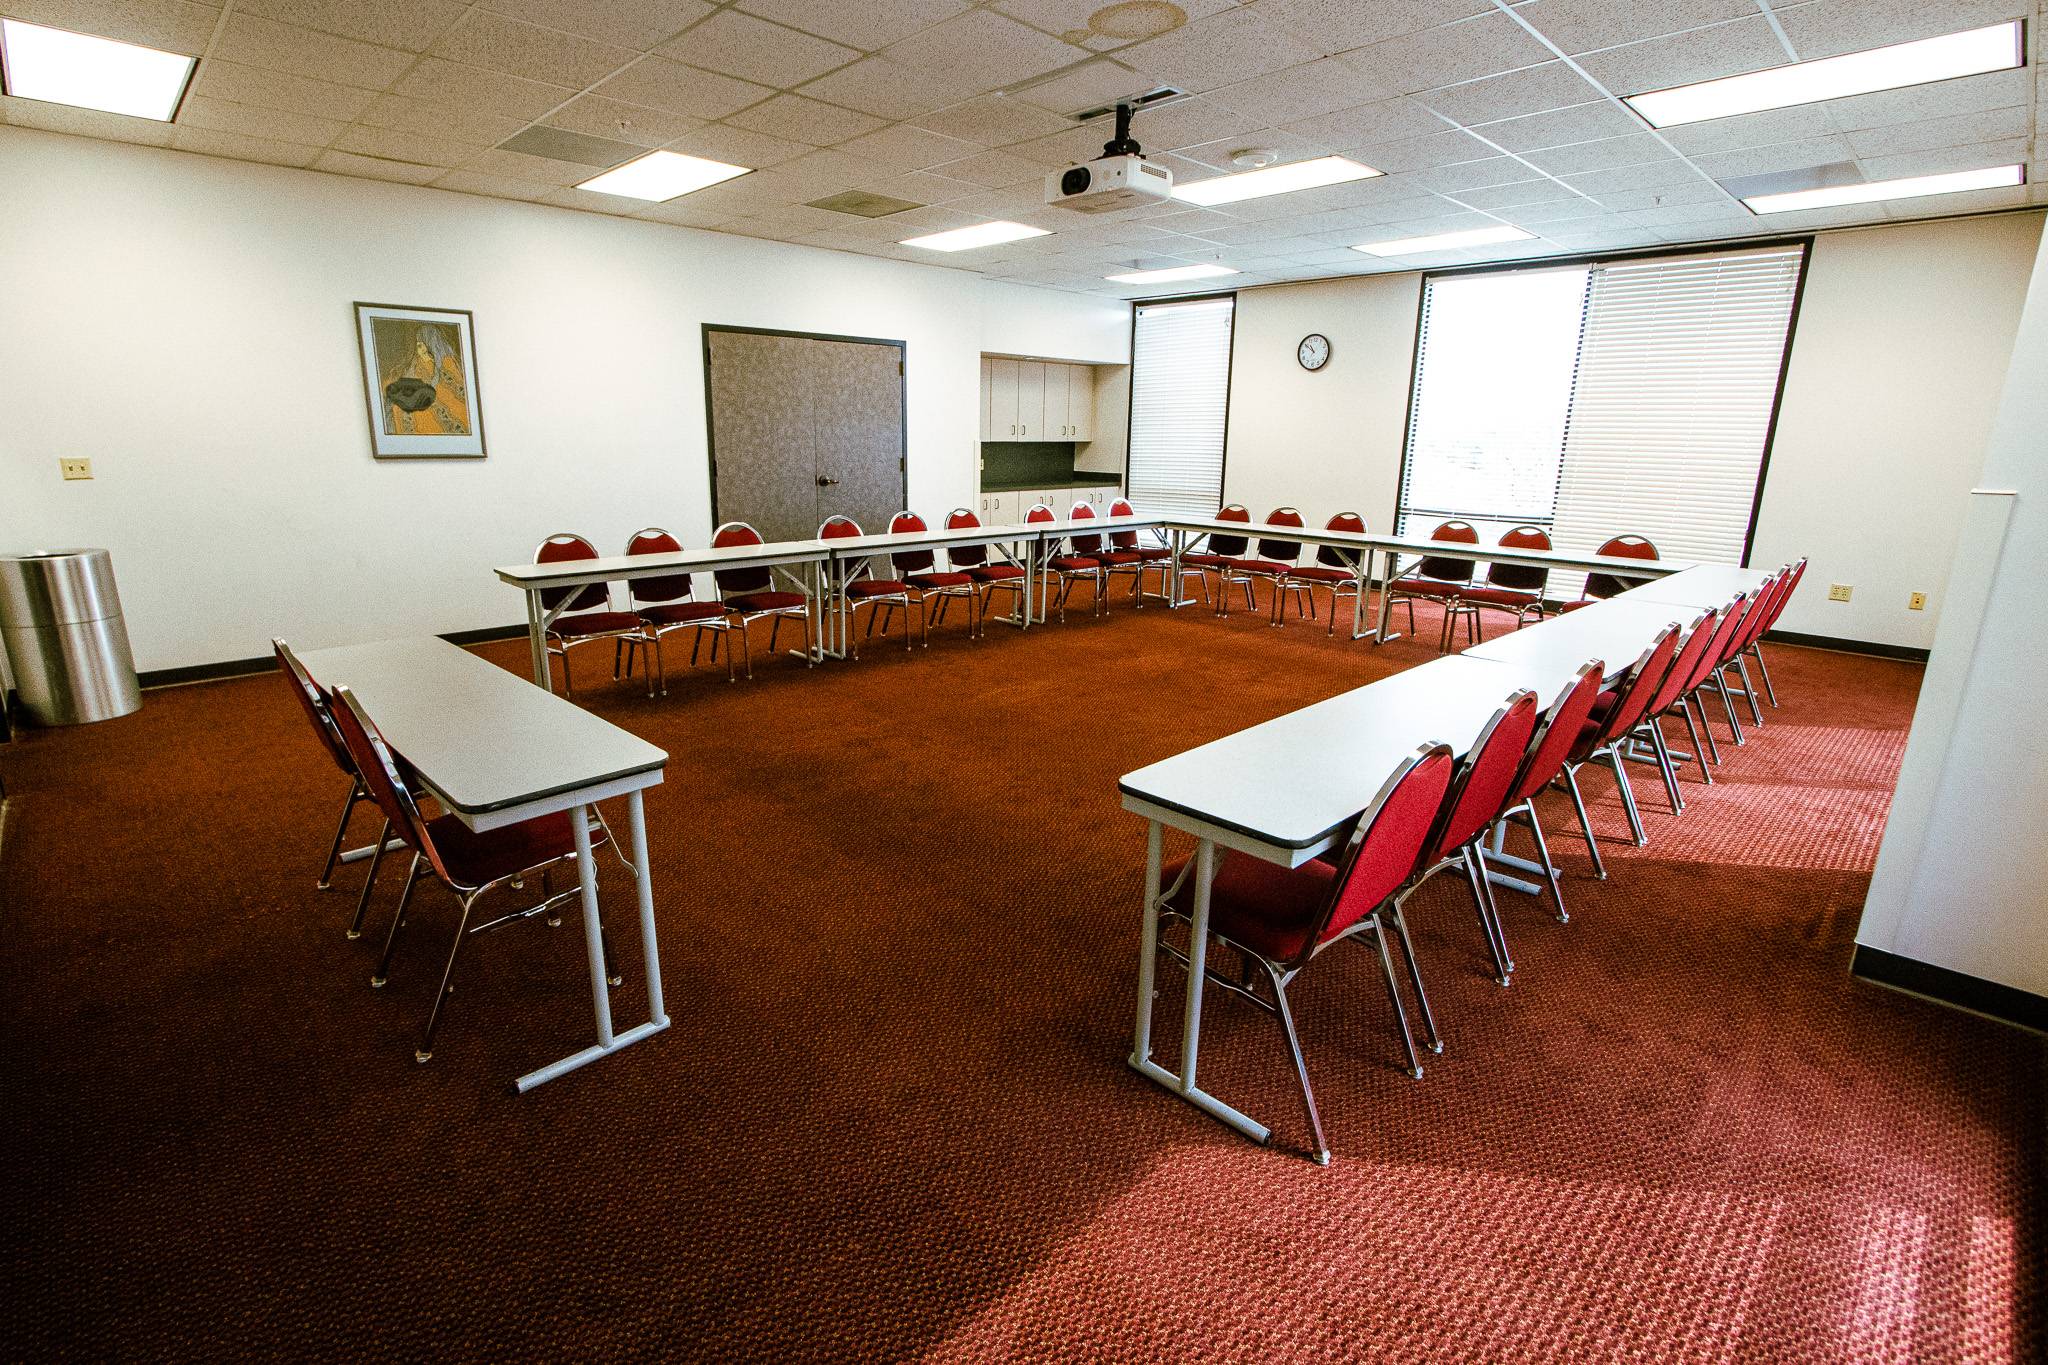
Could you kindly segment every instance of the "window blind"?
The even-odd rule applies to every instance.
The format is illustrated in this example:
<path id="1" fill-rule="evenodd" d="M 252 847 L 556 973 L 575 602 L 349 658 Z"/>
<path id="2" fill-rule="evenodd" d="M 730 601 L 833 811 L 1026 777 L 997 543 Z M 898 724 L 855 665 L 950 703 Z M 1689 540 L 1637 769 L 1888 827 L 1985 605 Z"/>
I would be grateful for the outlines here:
<path id="1" fill-rule="evenodd" d="M 1128 456 L 1128 496 L 1139 509 L 1156 514 L 1213 515 L 1221 500 L 1234 299 L 1224 298 L 1138 306 L 1134 326 L 1130 440 Z"/>

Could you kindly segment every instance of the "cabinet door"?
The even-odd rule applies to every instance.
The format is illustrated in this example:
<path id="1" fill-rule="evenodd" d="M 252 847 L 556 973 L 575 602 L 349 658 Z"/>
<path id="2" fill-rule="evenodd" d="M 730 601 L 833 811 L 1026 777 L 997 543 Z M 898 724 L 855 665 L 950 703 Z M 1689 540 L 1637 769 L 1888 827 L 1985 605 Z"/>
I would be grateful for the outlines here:
<path id="1" fill-rule="evenodd" d="M 983 443 L 997 438 L 992 434 L 992 361 L 984 357 L 981 362 L 980 389 L 980 438 Z"/>
<path id="2" fill-rule="evenodd" d="M 1045 375 L 1042 410 L 1043 414 L 1042 439 L 1050 441 L 1066 441 L 1072 439 L 1069 411 L 1069 382 L 1066 373 L 1073 367 L 1057 364 L 1050 364 L 1045 367 Z"/>
<path id="3" fill-rule="evenodd" d="M 1020 361 L 994 359 L 989 362 L 989 425 L 990 439 L 996 441 L 1015 441 L 1023 439 L 1019 407 L 1020 395 Z"/>
<path id="4" fill-rule="evenodd" d="M 988 501 L 989 505 L 984 521 L 989 525 L 1012 525 L 1022 521 L 1021 493 L 1010 492 L 991 495 Z"/>
<path id="5" fill-rule="evenodd" d="M 1082 442 L 1095 440 L 1095 371 L 1093 367 L 1077 365 L 1068 367 L 1069 389 L 1068 419 L 1071 439 Z"/>
<path id="6" fill-rule="evenodd" d="M 1070 515 L 1075 499 L 1074 490 L 1070 489 L 1047 490 L 1042 499 L 1052 508 L 1058 518 L 1064 520 Z"/>
<path id="7" fill-rule="evenodd" d="M 1015 362 L 1018 374 L 1016 405 L 1019 440 L 1040 441 L 1052 439 L 1045 434 L 1045 413 L 1046 365 L 1041 362 Z"/>

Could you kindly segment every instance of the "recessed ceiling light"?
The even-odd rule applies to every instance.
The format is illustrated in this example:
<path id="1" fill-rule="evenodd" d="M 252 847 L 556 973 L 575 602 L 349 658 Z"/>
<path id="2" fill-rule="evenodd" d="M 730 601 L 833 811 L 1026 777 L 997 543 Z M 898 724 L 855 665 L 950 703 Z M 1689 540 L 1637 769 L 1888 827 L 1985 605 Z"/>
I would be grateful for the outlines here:
<path id="1" fill-rule="evenodd" d="M 2019 67 L 2023 61 L 2020 21 L 2015 20 L 1974 30 L 1770 68 L 1755 72 L 1625 97 L 1625 101 L 1655 127 L 1661 128 Z"/>
<path id="2" fill-rule="evenodd" d="M 1209 206 L 1277 194 L 1315 188 L 1380 176 L 1382 172 L 1340 156 L 1327 156 L 1321 158 L 1272 166 L 1243 173 L 1210 178 L 1179 186 L 1172 191 L 1174 199 L 1205 206 Z"/>
<path id="3" fill-rule="evenodd" d="M 1503 224 L 1493 227 L 1357 245 L 1354 250 L 1384 257 L 1405 256 L 1472 246 L 1478 246 L 1533 238 L 1533 234 L 1519 228 Z"/>
<path id="4" fill-rule="evenodd" d="M 577 184 L 577 188 L 596 192 L 657 202 L 664 202 L 749 173 L 752 169 L 658 149 Z"/>
<path id="5" fill-rule="evenodd" d="M 1848 205 L 2019 185 L 2025 182 L 2024 166 L 2014 164 L 1968 171 L 1895 179 L 1755 196 L 1741 201 L 1755 213 L 1764 214 Z"/>
<path id="6" fill-rule="evenodd" d="M 898 244 L 943 252 L 953 252 L 978 248 L 1049 234 L 1047 230 L 1014 222 L 998 220 L 903 240 Z"/>
<path id="7" fill-rule="evenodd" d="M 5 18 L 0 23 L 0 88 L 11 96 L 166 122 L 175 115 L 197 62 L 193 57 Z"/>
<path id="8" fill-rule="evenodd" d="M 1111 282 L 1134 284 L 1165 283 L 1232 275 L 1240 272 L 1233 268 L 1217 264 L 1194 264 L 1182 266 L 1136 271 L 1104 277 Z"/>

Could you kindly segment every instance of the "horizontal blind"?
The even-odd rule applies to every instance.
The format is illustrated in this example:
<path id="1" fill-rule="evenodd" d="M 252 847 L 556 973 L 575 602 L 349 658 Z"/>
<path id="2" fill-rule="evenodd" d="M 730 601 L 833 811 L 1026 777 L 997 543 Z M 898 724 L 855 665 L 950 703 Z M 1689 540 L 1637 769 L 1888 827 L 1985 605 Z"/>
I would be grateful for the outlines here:
<path id="1" fill-rule="evenodd" d="M 1221 500 L 1234 299 L 1224 298 L 1138 306 L 1134 325 L 1128 495 L 1134 504 L 1150 514 L 1213 515 Z"/>
<path id="2" fill-rule="evenodd" d="M 1590 550 L 1617 533 L 1641 534 L 1667 558 L 1738 564 L 1743 556 L 1804 256 L 1800 247 L 1609 263 L 1594 272 L 1562 460 L 1553 537 L 1560 549 Z"/>

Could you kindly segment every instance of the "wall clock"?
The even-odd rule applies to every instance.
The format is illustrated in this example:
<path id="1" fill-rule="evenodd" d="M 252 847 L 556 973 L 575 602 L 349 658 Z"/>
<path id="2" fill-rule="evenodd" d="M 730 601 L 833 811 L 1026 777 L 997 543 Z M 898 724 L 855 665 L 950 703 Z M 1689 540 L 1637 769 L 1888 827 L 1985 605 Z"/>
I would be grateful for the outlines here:
<path id="1" fill-rule="evenodd" d="M 1304 337 L 1298 345 L 1297 358 L 1303 369 L 1313 372 L 1319 370 L 1327 364 L 1331 356 L 1331 344 L 1326 336 L 1312 333 Z"/>

